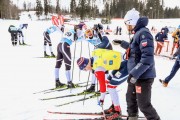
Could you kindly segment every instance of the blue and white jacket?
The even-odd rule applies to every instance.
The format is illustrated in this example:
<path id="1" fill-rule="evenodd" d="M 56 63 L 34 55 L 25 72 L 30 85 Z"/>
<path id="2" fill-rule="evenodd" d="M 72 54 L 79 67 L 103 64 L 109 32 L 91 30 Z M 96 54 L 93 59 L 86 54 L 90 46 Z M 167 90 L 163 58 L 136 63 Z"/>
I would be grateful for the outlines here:
<path id="1" fill-rule="evenodd" d="M 54 32 L 57 31 L 61 32 L 59 28 L 56 26 L 54 25 L 52 26 L 48 28 L 47 28 L 45 32 L 48 32 L 46 33 L 50 34 Z"/>

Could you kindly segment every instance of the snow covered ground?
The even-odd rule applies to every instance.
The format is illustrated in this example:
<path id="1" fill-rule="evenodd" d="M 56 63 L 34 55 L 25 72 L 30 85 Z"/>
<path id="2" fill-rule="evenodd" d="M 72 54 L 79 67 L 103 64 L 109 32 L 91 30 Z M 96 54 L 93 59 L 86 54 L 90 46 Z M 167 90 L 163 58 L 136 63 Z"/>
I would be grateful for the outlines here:
<path id="1" fill-rule="evenodd" d="M 86 88 L 81 88 L 63 91 L 64 92 L 57 92 L 46 94 L 32 94 L 35 92 L 46 89 L 52 88 L 55 86 L 54 77 L 54 69 L 56 60 L 53 58 L 50 59 L 38 58 L 43 56 L 43 31 L 51 25 L 51 21 L 22 21 L 0 20 L 0 31 L 1 35 L 0 52 L 1 56 L 0 61 L 0 106 L 0 120 L 42 120 L 45 118 L 72 119 L 76 119 L 80 118 L 76 116 L 52 115 L 48 114 L 46 110 L 59 111 L 66 111 L 73 112 L 71 111 L 82 112 L 99 112 L 103 110 L 97 104 L 97 98 L 85 101 L 85 105 L 81 102 L 68 105 L 61 107 L 56 107 L 54 106 L 60 104 L 80 98 L 83 98 L 84 96 L 73 97 L 54 100 L 44 101 L 38 100 L 41 98 L 53 96 L 58 96 L 67 94 L 76 93 L 84 90 Z M 180 80 L 179 82 L 180 75 L 178 70 L 176 75 L 169 84 L 168 88 L 164 88 L 159 82 L 158 79 L 161 78 L 163 79 L 169 74 L 174 62 L 160 57 L 155 57 L 157 76 L 153 85 L 152 92 L 152 103 L 161 117 L 162 120 L 180 120 L 179 112 L 180 104 L 179 105 L 180 97 Z M 29 24 L 28 29 L 24 31 L 25 33 L 25 42 L 32 46 L 17 46 L 13 47 L 11 44 L 10 35 L 8 32 L 8 28 L 10 24 L 17 25 L 23 22 Z M 155 26 L 156 28 L 160 28 L 166 26 L 170 26 L 177 27 L 179 24 L 179 19 L 169 19 L 167 20 L 150 20 L 149 27 Z M 123 114 L 127 114 L 126 111 L 126 100 L 125 95 L 126 93 L 127 83 L 125 82 L 119 86 L 118 86 L 120 102 L 122 109 Z M 81 76 L 79 79 L 79 71 L 76 62 L 75 64 L 73 81 L 76 83 L 80 82 L 87 81 L 88 77 L 88 72 L 81 72 Z M 123 29 L 123 35 L 119 36 L 111 35 L 108 36 L 110 40 L 116 39 L 121 39 L 128 40 L 128 36 L 124 25 L 122 21 L 118 23 Z M 76 51 L 74 55 L 74 43 L 71 48 L 72 54 L 72 58 L 75 58 L 75 62 L 80 57 L 81 43 L 76 43 Z M 59 42 L 60 37 L 61 37 L 59 33 L 55 33 L 51 35 L 53 50 L 56 54 L 56 47 Z M 83 42 L 82 51 L 82 56 L 89 57 L 88 43 Z M 65 83 L 66 83 L 65 71 L 64 64 L 60 70 L 60 80 Z M 104 105 L 104 108 L 108 108 L 111 104 L 110 96 L 107 94 Z M 172 39 L 169 33 L 169 37 L 170 43 L 169 52 L 165 52 L 166 47 L 163 48 L 162 54 L 166 54 L 169 55 L 172 43 Z M 118 46 L 113 46 L 115 50 L 124 51 Z M 115 28 L 117 24 L 112 23 L 110 27 Z M 90 50 L 93 50 L 93 46 L 90 44 Z M 93 24 L 92 22 L 88 24 L 90 25 Z M 140 114 L 142 117 L 143 115 L 141 112 Z"/>

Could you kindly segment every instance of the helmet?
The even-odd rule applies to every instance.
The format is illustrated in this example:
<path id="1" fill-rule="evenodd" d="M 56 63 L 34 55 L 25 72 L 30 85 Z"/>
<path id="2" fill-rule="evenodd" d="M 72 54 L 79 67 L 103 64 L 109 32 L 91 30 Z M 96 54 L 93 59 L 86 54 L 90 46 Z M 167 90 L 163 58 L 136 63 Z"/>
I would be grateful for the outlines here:
<path id="1" fill-rule="evenodd" d="M 93 37 L 93 30 L 91 29 L 87 29 L 85 32 L 86 37 Z"/>
<path id="2" fill-rule="evenodd" d="M 130 25 L 136 25 L 137 22 L 140 16 L 139 17 L 139 12 L 137 10 L 136 11 L 134 7 L 133 9 L 129 10 L 126 14 L 124 18 L 124 20 L 125 24 Z"/>
<path id="3" fill-rule="evenodd" d="M 75 31 L 74 30 L 70 30 L 66 32 L 65 32 L 63 37 L 68 39 L 72 41 L 74 41 L 74 37 Z"/>

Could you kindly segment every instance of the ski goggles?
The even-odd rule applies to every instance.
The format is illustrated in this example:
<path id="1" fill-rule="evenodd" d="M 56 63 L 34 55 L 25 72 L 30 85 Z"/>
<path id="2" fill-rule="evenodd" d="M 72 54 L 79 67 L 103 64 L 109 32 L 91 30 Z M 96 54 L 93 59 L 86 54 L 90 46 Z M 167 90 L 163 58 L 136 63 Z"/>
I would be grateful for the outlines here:
<path id="1" fill-rule="evenodd" d="M 131 20 L 133 19 L 129 19 L 129 20 L 124 21 L 125 25 L 129 25 Z"/>

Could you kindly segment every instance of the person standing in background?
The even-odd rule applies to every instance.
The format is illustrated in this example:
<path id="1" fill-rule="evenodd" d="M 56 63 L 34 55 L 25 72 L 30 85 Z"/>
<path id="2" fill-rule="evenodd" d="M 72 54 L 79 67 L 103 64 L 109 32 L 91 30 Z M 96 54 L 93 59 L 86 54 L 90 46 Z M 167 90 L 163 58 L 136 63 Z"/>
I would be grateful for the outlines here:
<path id="1" fill-rule="evenodd" d="M 180 38 L 180 24 L 177 29 L 175 29 L 177 30 L 172 33 L 172 36 L 174 39 L 172 48 L 170 56 L 171 54 L 172 56 L 174 52 L 174 48 L 178 48 L 178 42 Z"/>

